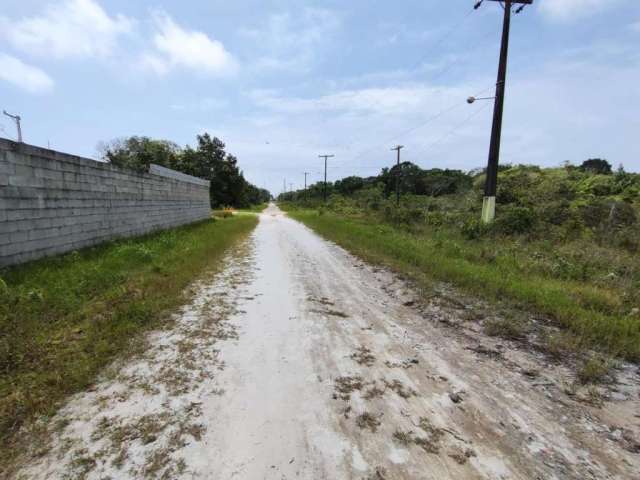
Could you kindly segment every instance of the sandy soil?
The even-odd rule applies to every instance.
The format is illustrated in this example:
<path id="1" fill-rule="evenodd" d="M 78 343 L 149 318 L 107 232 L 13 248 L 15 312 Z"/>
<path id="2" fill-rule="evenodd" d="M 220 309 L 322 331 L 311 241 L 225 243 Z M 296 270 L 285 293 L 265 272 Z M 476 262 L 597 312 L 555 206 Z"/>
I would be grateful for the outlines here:
<path id="1" fill-rule="evenodd" d="M 177 314 L 173 328 L 148 335 L 145 354 L 113 365 L 93 390 L 74 396 L 51 422 L 53 432 L 48 448 L 34 448 L 17 478 L 57 478 L 122 479 L 135 478 L 236 479 L 640 479 L 640 374 L 635 366 L 619 365 L 616 384 L 598 388 L 575 387 L 571 371 L 538 354 L 483 335 L 473 313 L 479 304 L 472 305 L 445 287 L 424 304 L 405 282 L 388 272 L 369 266 L 269 206 L 250 241 L 229 254 L 224 273 L 196 284 L 194 301 Z"/>

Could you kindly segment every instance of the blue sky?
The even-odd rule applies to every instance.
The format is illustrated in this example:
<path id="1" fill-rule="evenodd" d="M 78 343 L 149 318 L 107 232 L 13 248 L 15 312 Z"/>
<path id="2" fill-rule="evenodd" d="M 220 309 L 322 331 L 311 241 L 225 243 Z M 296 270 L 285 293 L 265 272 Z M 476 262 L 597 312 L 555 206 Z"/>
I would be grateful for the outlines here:
<path id="1" fill-rule="evenodd" d="M 392 145 L 404 144 L 403 157 L 424 167 L 472 169 L 486 164 L 491 118 L 491 101 L 467 105 L 465 99 L 472 94 L 492 95 L 496 74 L 502 11 L 498 3 L 488 1 L 472 14 L 474 0 L 332 1 L 207 0 L 138 2 L 118 0 L 4 0 L 0 18 L 0 107 L 22 115 L 25 142 L 95 158 L 98 142 L 136 133 L 193 145 L 197 133 L 207 131 L 224 139 L 250 181 L 278 193 L 284 180 L 299 188 L 307 170 L 311 181 L 319 181 L 322 164 L 316 155 L 331 152 L 330 180 L 353 174 L 372 175 L 393 161 Z M 620 0 L 538 0 L 513 19 L 502 162 L 554 165 L 601 156 L 632 171 L 640 171 L 640 3 Z M 7 117 L 0 119 L 0 136 L 15 136 L 14 128 Z"/>

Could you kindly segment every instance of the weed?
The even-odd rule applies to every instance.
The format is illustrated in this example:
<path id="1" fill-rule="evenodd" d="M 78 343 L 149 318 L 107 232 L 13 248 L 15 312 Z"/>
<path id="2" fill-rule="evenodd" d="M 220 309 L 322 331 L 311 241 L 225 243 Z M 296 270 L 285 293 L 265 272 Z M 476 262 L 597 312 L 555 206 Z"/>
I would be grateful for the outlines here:
<path id="1" fill-rule="evenodd" d="M 377 429 L 381 424 L 380 419 L 368 412 L 364 412 L 356 417 L 356 425 L 362 429 L 367 429 L 371 430 L 374 434 L 377 430 Z"/>
<path id="2" fill-rule="evenodd" d="M 513 340 L 522 340 L 526 335 L 526 331 L 524 323 L 520 320 L 509 318 L 499 318 L 495 319 L 489 319 L 484 322 L 484 332 L 488 335 Z"/>
<path id="3" fill-rule="evenodd" d="M 349 357 L 354 360 L 359 364 L 364 365 L 370 367 L 375 363 L 375 356 L 371 352 L 371 350 L 364 346 L 361 346 Z"/>
<path id="4" fill-rule="evenodd" d="M 370 383 L 371 386 L 366 390 L 362 396 L 366 400 L 371 400 L 383 396 L 387 390 L 386 385 L 383 389 L 377 384 L 379 383 L 375 381 Z"/>
<path id="5" fill-rule="evenodd" d="M 397 429 L 393 434 L 393 438 L 399 443 L 404 446 L 408 446 L 413 443 L 413 433 L 409 431 L 405 431 Z"/>
<path id="6" fill-rule="evenodd" d="M 416 391 L 410 388 L 405 386 L 403 383 L 396 379 L 390 381 L 382 380 L 387 388 L 393 391 L 402 398 L 406 399 L 411 397 L 417 395 Z"/>
<path id="7" fill-rule="evenodd" d="M 352 392 L 357 390 L 361 390 L 363 386 L 363 379 L 358 376 L 343 376 L 336 378 L 334 388 L 335 389 L 334 398 L 340 398 L 344 400 L 348 400 Z"/>
<path id="8" fill-rule="evenodd" d="M 115 242 L 2 270 L 3 285 L 0 289 L 0 459 L 0 474 L 20 450 L 16 435 L 24 423 L 37 416 L 52 416 L 65 396 L 87 388 L 99 373 L 117 356 L 136 349 L 142 332 L 158 327 L 166 321 L 170 310 L 184 303 L 189 294 L 186 288 L 200 274 L 216 268 L 228 247 L 247 236 L 257 223 L 256 216 L 238 216 L 224 221 L 207 221 L 134 239 Z"/>
<path id="9" fill-rule="evenodd" d="M 512 303 L 520 308 L 550 317 L 567 334 L 561 339 L 571 348 L 597 347 L 608 353 L 634 361 L 640 361 L 640 322 L 628 313 L 640 304 L 640 290 L 637 284 L 640 273 L 640 257 L 583 240 L 531 240 L 528 244 L 502 236 L 499 241 L 480 231 L 471 241 L 454 228 L 424 229 L 414 233 L 386 225 L 374 212 L 351 217 L 329 213 L 320 216 L 304 210 L 294 210 L 289 215 L 303 222 L 315 231 L 374 264 L 382 264 L 404 273 L 421 287 L 427 288 L 433 279 L 448 282 L 469 293 L 481 295 L 489 300 Z M 521 334 L 509 327 L 497 324 L 488 328 L 512 336 Z M 558 254 L 563 252 L 571 264 L 561 264 Z M 557 344 L 559 356 L 566 352 L 561 344 Z M 610 276 L 613 266 L 618 273 Z M 490 251 L 491 262 L 486 261 Z"/>
<path id="10" fill-rule="evenodd" d="M 577 378 L 580 383 L 584 385 L 589 384 L 596 384 L 604 382 L 610 378 L 610 373 L 613 367 L 613 362 L 609 359 L 603 357 L 599 355 L 592 355 L 587 358 L 577 372 Z"/>

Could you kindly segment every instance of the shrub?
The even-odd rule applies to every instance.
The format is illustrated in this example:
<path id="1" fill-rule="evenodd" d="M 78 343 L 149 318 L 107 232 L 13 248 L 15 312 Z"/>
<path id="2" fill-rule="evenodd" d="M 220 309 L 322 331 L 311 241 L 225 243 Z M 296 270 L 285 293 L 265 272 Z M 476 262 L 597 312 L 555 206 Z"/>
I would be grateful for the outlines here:
<path id="1" fill-rule="evenodd" d="M 498 216 L 497 216 L 495 228 L 500 232 L 508 235 L 511 234 L 521 234 L 531 231 L 537 220 L 536 216 L 532 209 L 525 207 L 520 207 L 514 206 L 502 210 Z"/>
<path id="2" fill-rule="evenodd" d="M 611 164 L 607 161 L 603 159 L 595 158 L 597 159 L 589 159 L 583 162 L 579 168 L 583 171 L 595 174 L 612 174 L 612 168 Z"/>
<path id="3" fill-rule="evenodd" d="M 468 218 L 463 224 L 461 228 L 461 232 L 464 237 L 470 240 L 478 239 L 484 236 L 491 230 L 491 226 L 483 223 L 479 220 L 475 218 Z"/>
<path id="4" fill-rule="evenodd" d="M 542 221 L 555 225 L 564 225 L 572 216 L 571 206 L 569 202 L 563 199 L 562 201 L 553 203 L 546 205 L 541 209 L 540 216 Z"/>
<path id="5" fill-rule="evenodd" d="M 613 367 L 613 361 L 597 355 L 596 356 L 592 356 L 585 361 L 577 373 L 577 377 L 580 383 L 586 384 L 604 383 L 609 377 L 610 371 Z"/>
<path id="6" fill-rule="evenodd" d="M 484 330 L 487 335 L 512 340 L 520 340 L 526 338 L 526 325 L 520 320 L 512 318 L 502 318 L 498 319 L 487 320 L 484 325 Z"/>
<path id="7" fill-rule="evenodd" d="M 594 229 L 605 228 L 612 228 L 616 229 L 636 224 L 637 218 L 636 213 L 632 206 L 625 202 L 621 202 L 613 200 L 607 200 L 595 199 L 579 207 L 580 214 L 582 219 L 587 226 Z"/>
<path id="8" fill-rule="evenodd" d="M 394 204 L 392 205 L 386 204 L 384 211 L 385 218 L 392 223 L 406 225 L 411 225 L 423 221 L 425 217 L 425 212 L 423 208 L 410 206 L 408 207 L 401 205 L 399 207 Z"/>

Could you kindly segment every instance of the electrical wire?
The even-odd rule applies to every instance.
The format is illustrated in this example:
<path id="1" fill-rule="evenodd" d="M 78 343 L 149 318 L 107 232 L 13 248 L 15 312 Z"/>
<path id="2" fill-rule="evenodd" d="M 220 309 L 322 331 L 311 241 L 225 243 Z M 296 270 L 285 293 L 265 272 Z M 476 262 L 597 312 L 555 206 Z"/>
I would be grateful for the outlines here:
<path id="1" fill-rule="evenodd" d="M 474 118 L 491 105 L 490 103 L 487 103 L 472 113 L 461 122 L 435 141 L 428 144 L 425 149 L 421 150 L 420 154 L 423 155 L 430 150 L 436 145 L 444 140 L 451 135 L 455 133 L 462 127 L 468 123 Z"/>
<path id="2" fill-rule="evenodd" d="M 353 166 L 366 166 L 366 163 L 354 164 L 350 163 L 359 159 L 373 151 L 378 150 L 381 146 L 389 144 L 407 135 L 408 134 L 420 129 L 449 113 L 464 106 L 466 102 L 460 101 L 440 111 L 423 122 L 389 138 L 386 141 L 366 150 L 355 157 L 348 163 Z M 491 85 L 473 95 L 477 97 L 492 89 L 495 88 L 495 85 Z"/>

